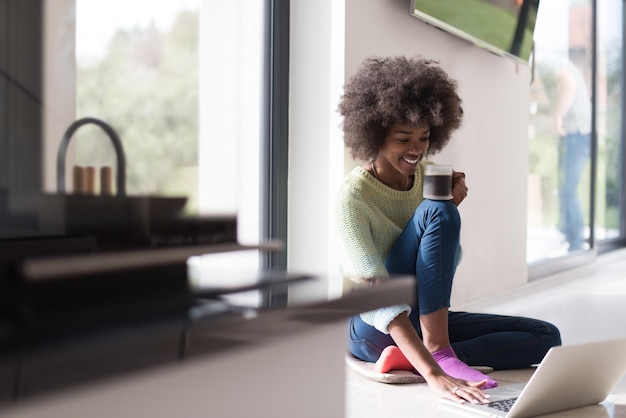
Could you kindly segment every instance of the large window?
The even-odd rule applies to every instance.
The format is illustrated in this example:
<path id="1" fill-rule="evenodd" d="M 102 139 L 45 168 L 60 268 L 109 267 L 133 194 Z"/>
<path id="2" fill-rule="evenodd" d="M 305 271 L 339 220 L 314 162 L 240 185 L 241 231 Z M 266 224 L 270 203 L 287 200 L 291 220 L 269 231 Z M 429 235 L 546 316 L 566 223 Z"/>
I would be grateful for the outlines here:
<path id="1" fill-rule="evenodd" d="M 147 0 L 76 0 L 76 118 L 91 116 L 105 119 L 120 133 L 127 159 L 127 190 L 129 194 L 181 195 L 190 198 L 185 209 L 191 213 L 233 213 L 244 209 L 249 202 L 258 208 L 258 166 L 260 143 L 260 113 L 262 77 L 263 2 L 243 6 L 211 0 L 188 0 L 172 2 L 155 2 Z M 111 144 L 99 138 L 102 132 L 86 130 L 77 132 L 75 164 L 99 166 L 114 163 Z"/>
<path id="2" fill-rule="evenodd" d="M 200 0 L 169 2 L 150 2 L 135 0 L 96 2 L 88 0 L 76 0 L 76 117 L 97 117 L 105 119 L 117 130 L 122 140 L 128 164 L 126 179 L 127 192 L 132 195 L 144 194 L 179 195 L 190 197 L 187 210 L 198 210 L 199 122 L 199 74 Z M 111 144 L 103 138 L 100 129 L 85 129 L 77 132 L 76 149 L 76 164 L 102 166 L 115 164 L 115 158 Z"/>
<path id="3" fill-rule="evenodd" d="M 544 2 L 540 4 L 535 34 L 534 77 L 531 92 L 529 179 L 529 204 L 527 260 L 532 263 L 591 249 L 591 207 L 592 101 L 592 68 L 593 63 L 592 32 L 593 9 L 591 0 L 581 0 Z"/>
<path id="4" fill-rule="evenodd" d="M 238 241 L 244 244 L 256 244 L 263 240 L 261 223 L 263 178 L 260 167 L 267 113 L 264 109 L 266 78 L 270 76 L 266 68 L 268 50 L 266 1 L 236 2 L 213 0 L 152 1 L 148 0 L 56 0 L 45 3 L 44 136 L 45 149 L 43 159 L 46 174 L 44 190 L 56 193 L 55 170 L 58 145 L 64 132 L 73 121 L 86 117 L 100 118 L 110 124 L 120 136 L 126 158 L 126 194 L 132 195 L 183 196 L 188 199 L 184 211 L 191 216 L 237 215 Z M 76 132 L 67 153 L 66 166 L 68 172 L 74 166 L 93 166 L 98 174 L 101 166 L 117 166 L 114 149 L 101 129 L 87 125 Z M 256 274 L 261 263 L 258 251 L 246 251 L 229 257 L 227 263 L 209 255 L 190 259 L 194 278 L 202 281 L 208 271 L 211 280 L 224 275 L 224 269 L 237 269 L 238 273 Z M 66 190 L 72 191 L 71 175 L 67 175 Z"/>
<path id="5" fill-rule="evenodd" d="M 532 272 L 547 272 L 556 270 L 544 266 L 569 266 L 593 258 L 599 248 L 624 244 L 624 200 L 623 69 L 623 6 L 620 0 L 557 0 L 540 3 L 536 28 L 529 130 L 528 228 L 527 257 Z"/>

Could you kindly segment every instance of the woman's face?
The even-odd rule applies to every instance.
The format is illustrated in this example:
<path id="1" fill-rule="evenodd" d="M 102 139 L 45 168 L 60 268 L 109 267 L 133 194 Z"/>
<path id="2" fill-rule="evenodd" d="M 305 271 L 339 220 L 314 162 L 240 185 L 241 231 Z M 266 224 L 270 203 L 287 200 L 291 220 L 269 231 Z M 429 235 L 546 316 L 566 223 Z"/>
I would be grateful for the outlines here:
<path id="1" fill-rule="evenodd" d="M 400 173 L 406 176 L 410 176 L 415 173 L 417 166 L 428 150 L 430 143 L 430 126 L 425 123 L 413 126 L 402 124 L 394 124 L 388 130 L 383 144 L 379 151 L 376 161 L 377 165 L 385 164 L 386 168 L 393 168 Z"/>

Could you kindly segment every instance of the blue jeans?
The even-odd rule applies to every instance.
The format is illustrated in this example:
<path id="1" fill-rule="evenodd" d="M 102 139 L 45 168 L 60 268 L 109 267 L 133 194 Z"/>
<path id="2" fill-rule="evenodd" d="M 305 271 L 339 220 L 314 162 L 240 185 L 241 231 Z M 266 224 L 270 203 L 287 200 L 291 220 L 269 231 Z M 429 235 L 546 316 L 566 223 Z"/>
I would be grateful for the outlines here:
<path id="1" fill-rule="evenodd" d="M 584 241 L 583 233 L 584 229 L 584 218 L 578 193 L 578 189 L 582 173 L 590 158 L 591 146 L 591 134 L 572 133 L 560 138 L 559 147 L 559 191 L 560 213 L 560 228 L 566 239 L 569 244 L 569 251 L 573 250 L 580 249 Z"/>
<path id="2" fill-rule="evenodd" d="M 456 206 L 450 201 L 438 201 L 424 200 L 397 240 L 386 260 L 386 266 L 390 274 L 409 274 L 417 277 L 417 303 L 409 317 L 421 338 L 419 316 L 449 307 L 454 273 L 460 257 L 459 235 L 460 231 L 460 218 Z M 467 364 L 489 366 L 498 369 L 522 368 L 540 362 L 549 348 L 561 344 L 560 333 L 555 326 L 546 322 L 528 318 L 486 314 L 476 314 L 464 312 L 448 312 L 449 337 L 453 348 L 458 357 Z M 353 316 L 348 322 L 348 350 L 356 357 L 369 362 L 375 362 L 384 348 L 395 344 L 390 335 L 382 333 L 366 323 L 358 316 Z"/>

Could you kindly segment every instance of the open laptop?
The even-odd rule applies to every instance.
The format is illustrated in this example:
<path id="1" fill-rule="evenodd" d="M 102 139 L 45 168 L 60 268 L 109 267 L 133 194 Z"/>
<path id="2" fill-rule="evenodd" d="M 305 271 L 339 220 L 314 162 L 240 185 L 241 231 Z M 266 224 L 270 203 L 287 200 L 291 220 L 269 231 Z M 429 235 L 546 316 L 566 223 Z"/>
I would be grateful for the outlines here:
<path id="1" fill-rule="evenodd" d="M 448 409 L 454 409 L 458 412 L 469 411 L 488 416 L 508 418 L 521 418 L 530 417 L 593 405 L 605 400 L 611 390 L 619 381 L 626 371 L 626 339 L 617 339 L 581 344 L 553 347 L 548 352 L 528 382 L 503 386 L 485 390 L 490 396 L 490 404 L 476 405 L 469 403 L 459 404 L 447 399 L 441 399 L 441 405 Z"/>

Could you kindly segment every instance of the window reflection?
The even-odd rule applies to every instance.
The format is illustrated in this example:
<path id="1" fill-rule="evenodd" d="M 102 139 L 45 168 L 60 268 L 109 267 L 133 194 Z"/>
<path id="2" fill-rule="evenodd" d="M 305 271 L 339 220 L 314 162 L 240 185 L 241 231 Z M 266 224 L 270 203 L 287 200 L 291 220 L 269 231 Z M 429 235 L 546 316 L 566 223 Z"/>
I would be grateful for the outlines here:
<path id="1" fill-rule="evenodd" d="M 589 249 L 591 180 L 590 170 L 592 109 L 591 105 L 592 31 L 592 1 L 555 1 L 540 3 L 535 35 L 535 75 L 531 91 L 529 179 L 527 262 L 533 262 L 563 256 L 575 251 Z"/>

